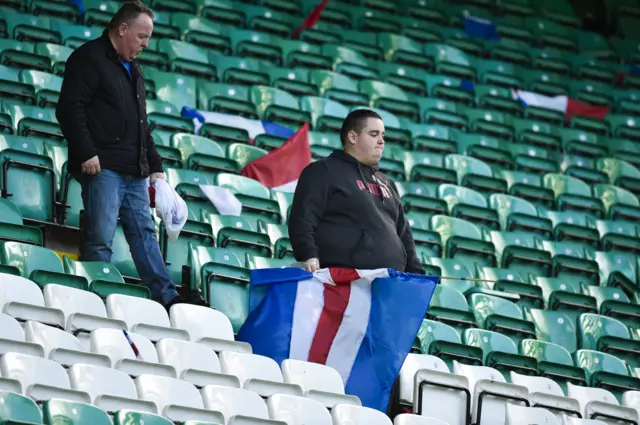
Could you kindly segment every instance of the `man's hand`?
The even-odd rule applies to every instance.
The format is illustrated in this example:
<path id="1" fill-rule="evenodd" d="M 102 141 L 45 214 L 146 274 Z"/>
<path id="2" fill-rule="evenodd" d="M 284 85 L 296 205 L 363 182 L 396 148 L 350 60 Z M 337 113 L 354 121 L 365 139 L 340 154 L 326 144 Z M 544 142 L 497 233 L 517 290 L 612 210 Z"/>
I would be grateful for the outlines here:
<path id="1" fill-rule="evenodd" d="M 303 267 L 306 271 L 313 272 L 317 271 L 320 267 L 319 266 L 319 260 L 316 258 L 312 258 L 307 260 L 303 263 Z"/>
<path id="2" fill-rule="evenodd" d="M 100 164 L 98 156 L 94 156 L 81 164 L 81 172 L 88 175 L 93 176 L 98 175 L 101 170 Z"/>
<path id="3" fill-rule="evenodd" d="M 161 172 L 158 172 L 150 174 L 150 185 L 153 185 L 156 179 L 159 179 L 166 180 L 165 174 Z"/>

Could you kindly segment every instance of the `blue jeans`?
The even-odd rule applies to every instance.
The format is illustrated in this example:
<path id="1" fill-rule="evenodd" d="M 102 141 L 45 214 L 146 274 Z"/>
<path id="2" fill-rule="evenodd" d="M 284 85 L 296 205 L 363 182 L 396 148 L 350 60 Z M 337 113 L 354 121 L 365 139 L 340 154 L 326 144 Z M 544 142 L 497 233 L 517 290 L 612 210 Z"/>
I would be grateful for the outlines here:
<path id="1" fill-rule="evenodd" d="M 112 171 L 103 169 L 97 176 L 80 175 L 76 177 L 81 184 L 84 209 L 84 247 L 82 257 L 82 261 L 95 261 L 110 262 L 112 254 L 111 246 L 115 233 L 119 216 L 136 268 L 143 282 L 150 290 L 153 299 L 165 305 L 178 295 L 176 288 L 170 277 L 161 254 L 150 210 L 150 202 L 147 183 L 145 178 L 119 174 Z"/>

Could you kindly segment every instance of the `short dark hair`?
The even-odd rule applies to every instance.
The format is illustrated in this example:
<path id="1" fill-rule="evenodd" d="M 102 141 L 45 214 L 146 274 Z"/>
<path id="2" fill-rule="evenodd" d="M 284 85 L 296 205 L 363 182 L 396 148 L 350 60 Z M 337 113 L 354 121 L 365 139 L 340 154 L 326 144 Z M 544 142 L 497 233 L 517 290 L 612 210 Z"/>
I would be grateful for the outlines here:
<path id="1" fill-rule="evenodd" d="M 365 126 L 368 119 L 371 118 L 382 120 L 381 116 L 373 110 L 367 109 L 357 109 L 348 114 L 344 120 L 340 132 L 340 138 L 343 146 L 346 146 L 348 139 L 348 135 L 350 131 L 354 131 L 359 134 Z"/>
<path id="2" fill-rule="evenodd" d="M 111 19 L 109 28 L 113 30 L 119 28 L 121 24 L 125 23 L 129 25 L 137 19 L 141 14 L 145 14 L 154 20 L 155 14 L 151 9 L 139 0 L 135 0 L 124 3 Z"/>

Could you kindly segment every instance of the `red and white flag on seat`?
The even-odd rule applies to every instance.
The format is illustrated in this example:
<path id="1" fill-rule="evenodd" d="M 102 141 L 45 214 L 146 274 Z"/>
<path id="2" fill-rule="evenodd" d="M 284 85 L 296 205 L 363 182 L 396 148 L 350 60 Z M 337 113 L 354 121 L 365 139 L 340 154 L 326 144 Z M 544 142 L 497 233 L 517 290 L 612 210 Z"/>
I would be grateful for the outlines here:
<path id="1" fill-rule="evenodd" d="M 532 92 L 517 90 L 512 90 L 514 99 L 520 100 L 526 106 L 531 106 L 559 111 L 565 114 L 565 121 L 569 121 L 575 116 L 581 116 L 599 120 L 603 120 L 609 110 L 609 106 L 593 105 L 584 103 L 563 95 L 555 96 L 546 96 Z"/>
<path id="2" fill-rule="evenodd" d="M 242 170 L 240 174 L 258 181 L 268 188 L 286 192 L 294 192 L 297 181 L 303 169 L 312 162 L 311 153 L 309 142 L 309 126 L 306 122 L 302 127 L 281 146 L 265 155 L 247 164 Z"/>

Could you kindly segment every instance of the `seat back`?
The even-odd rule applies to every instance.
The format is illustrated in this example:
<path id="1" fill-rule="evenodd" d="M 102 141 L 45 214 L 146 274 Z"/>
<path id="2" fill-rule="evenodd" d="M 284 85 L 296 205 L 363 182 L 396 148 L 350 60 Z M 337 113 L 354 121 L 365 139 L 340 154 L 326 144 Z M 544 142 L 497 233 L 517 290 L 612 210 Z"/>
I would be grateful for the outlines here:
<path id="1" fill-rule="evenodd" d="M 172 366 L 176 369 L 179 377 L 183 371 L 189 369 L 217 373 L 221 372 L 219 360 L 213 351 L 205 345 L 167 338 L 164 338 L 156 343 L 156 347 L 159 362 L 165 364 Z"/>

